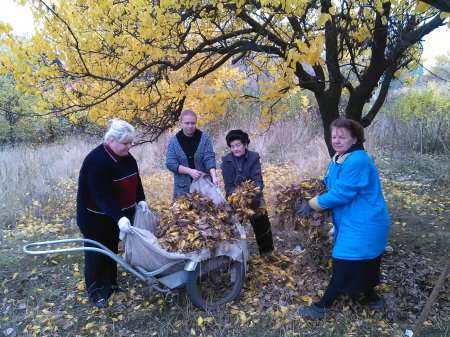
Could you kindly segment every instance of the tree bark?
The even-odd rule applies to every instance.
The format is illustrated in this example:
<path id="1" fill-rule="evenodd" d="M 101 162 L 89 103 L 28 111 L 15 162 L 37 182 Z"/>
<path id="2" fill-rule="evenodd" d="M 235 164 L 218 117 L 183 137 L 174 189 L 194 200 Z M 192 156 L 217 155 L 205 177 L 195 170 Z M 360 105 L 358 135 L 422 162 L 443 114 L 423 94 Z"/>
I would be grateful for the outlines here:
<path id="1" fill-rule="evenodd" d="M 324 137 L 330 157 L 332 157 L 335 152 L 331 144 L 331 137 L 330 126 L 333 121 L 339 117 L 338 107 L 340 95 L 339 94 L 336 98 L 336 94 L 332 95 L 328 91 L 323 93 L 315 94 L 315 96 L 319 106 L 319 109 L 323 127 Z"/>

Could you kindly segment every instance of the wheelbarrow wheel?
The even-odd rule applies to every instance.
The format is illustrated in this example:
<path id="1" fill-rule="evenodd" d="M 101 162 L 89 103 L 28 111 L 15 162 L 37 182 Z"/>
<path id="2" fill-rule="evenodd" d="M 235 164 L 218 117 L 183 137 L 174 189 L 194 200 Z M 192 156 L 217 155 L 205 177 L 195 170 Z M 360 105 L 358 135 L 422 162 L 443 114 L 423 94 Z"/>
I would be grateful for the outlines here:
<path id="1" fill-rule="evenodd" d="M 192 303 L 197 307 L 204 310 L 214 310 L 235 299 L 239 294 L 243 286 L 245 274 L 243 263 L 233 260 L 226 256 L 219 256 L 201 262 L 197 265 L 196 269 L 188 274 L 186 286 L 187 293 Z"/>

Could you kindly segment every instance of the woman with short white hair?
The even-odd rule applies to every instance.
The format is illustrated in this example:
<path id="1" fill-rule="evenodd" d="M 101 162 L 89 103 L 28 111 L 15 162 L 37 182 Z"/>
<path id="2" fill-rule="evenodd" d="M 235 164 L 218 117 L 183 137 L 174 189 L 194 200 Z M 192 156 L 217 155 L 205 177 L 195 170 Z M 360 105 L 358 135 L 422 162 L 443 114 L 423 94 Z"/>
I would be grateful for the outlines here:
<path id="1" fill-rule="evenodd" d="M 135 135 L 135 130 L 133 126 L 127 122 L 119 119 L 113 119 L 108 122 L 108 127 L 106 132 L 104 136 L 104 141 L 107 142 L 112 139 L 115 139 L 121 141 L 125 139 L 134 139 Z"/>
<path id="2" fill-rule="evenodd" d="M 118 250 L 119 234 L 128 232 L 137 206 L 144 210 L 148 209 L 136 161 L 129 151 L 132 146 L 135 135 L 134 127 L 125 121 L 113 118 L 108 124 L 107 130 L 104 136 L 104 142 L 91 151 L 84 160 L 80 172 L 77 199 L 77 222 L 81 232 L 85 238 L 94 240 L 101 243 L 117 254 Z M 85 252 L 85 267 L 84 271 L 86 287 L 90 301 L 97 307 L 102 308 L 106 307 L 109 296 L 114 292 L 120 290 L 117 284 L 117 263 L 105 255 L 93 252 Z"/>

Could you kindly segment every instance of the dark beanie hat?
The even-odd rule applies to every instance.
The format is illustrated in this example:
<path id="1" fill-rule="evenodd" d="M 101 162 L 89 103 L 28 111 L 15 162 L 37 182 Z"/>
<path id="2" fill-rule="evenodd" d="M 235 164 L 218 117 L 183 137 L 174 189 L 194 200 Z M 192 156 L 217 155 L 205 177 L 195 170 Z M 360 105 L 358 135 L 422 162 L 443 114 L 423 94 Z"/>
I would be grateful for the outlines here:
<path id="1" fill-rule="evenodd" d="M 247 133 L 239 129 L 235 129 L 228 132 L 226 136 L 226 142 L 229 147 L 230 147 L 230 143 L 235 140 L 239 140 L 245 145 L 247 145 L 251 142 Z"/>

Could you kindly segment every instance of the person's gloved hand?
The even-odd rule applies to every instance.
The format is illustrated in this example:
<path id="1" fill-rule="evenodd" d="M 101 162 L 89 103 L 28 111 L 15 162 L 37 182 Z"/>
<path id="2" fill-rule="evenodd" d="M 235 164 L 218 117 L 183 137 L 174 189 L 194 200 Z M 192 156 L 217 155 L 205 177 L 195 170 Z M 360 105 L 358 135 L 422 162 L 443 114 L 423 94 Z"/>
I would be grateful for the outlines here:
<path id="1" fill-rule="evenodd" d="M 296 204 L 295 208 L 295 212 L 297 216 L 305 217 L 310 216 L 313 212 L 314 210 L 311 208 L 307 199 L 303 199 L 302 201 L 299 200 Z"/>
<path id="2" fill-rule="evenodd" d="M 335 239 L 335 227 L 333 224 L 333 226 L 328 232 L 328 240 L 333 243 Z"/>
<path id="3" fill-rule="evenodd" d="M 149 212 L 149 208 L 146 202 L 147 201 L 139 201 L 137 205 L 138 208 L 144 213 L 145 213 Z"/>
<path id="4" fill-rule="evenodd" d="M 250 204 L 250 208 L 254 210 L 258 208 L 260 206 L 261 202 L 262 195 L 261 192 L 258 192 L 253 198 Z"/>
<path id="5" fill-rule="evenodd" d="M 125 236 L 125 234 L 130 232 L 131 230 L 131 224 L 130 220 L 126 217 L 121 217 L 118 222 L 118 226 L 120 231 L 119 235 L 119 239 L 122 240 Z"/>

